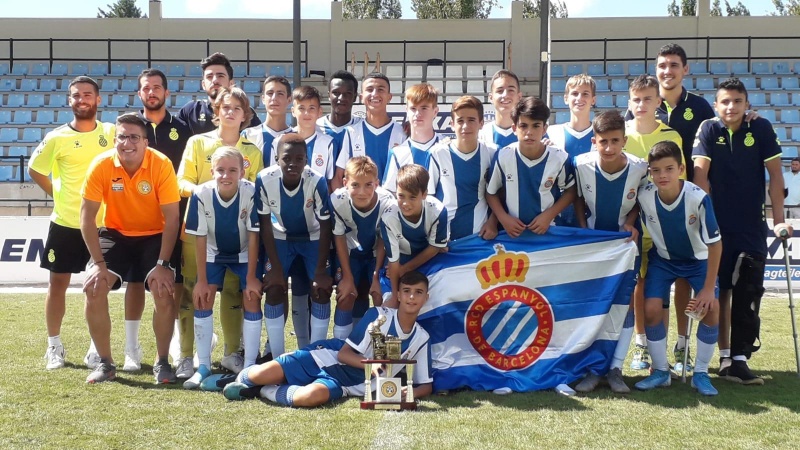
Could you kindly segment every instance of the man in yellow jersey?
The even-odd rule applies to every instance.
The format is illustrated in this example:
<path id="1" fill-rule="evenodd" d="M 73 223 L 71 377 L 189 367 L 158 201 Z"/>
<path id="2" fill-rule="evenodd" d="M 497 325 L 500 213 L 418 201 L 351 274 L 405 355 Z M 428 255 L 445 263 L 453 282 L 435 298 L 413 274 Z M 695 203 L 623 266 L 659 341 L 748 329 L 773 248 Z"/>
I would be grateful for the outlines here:
<path id="1" fill-rule="evenodd" d="M 186 198 L 190 197 L 197 186 L 212 179 L 212 169 L 211 156 L 217 148 L 224 146 L 236 147 L 242 153 L 244 160 L 244 178 L 254 182 L 258 173 L 263 167 L 263 157 L 260 149 L 240 134 L 250 123 L 253 114 L 247 95 L 240 88 L 230 88 L 220 88 L 213 105 L 215 130 L 202 134 L 192 136 L 187 143 L 178 172 L 178 183 L 181 197 Z M 179 315 L 181 354 L 176 368 L 177 378 L 189 378 L 194 374 L 192 358 L 194 339 L 193 333 L 194 309 L 192 302 L 192 293 L 196 280 L 195 244 L 193 236 L 182 233 L 184 289 Z M 220 317 L 224 338 L 222 366 L 237 374 L 243 367 L 243 355 L 239 353 L 243 317 L 238 278 L 229 270 L 226 274 L 221 295 L 221 312 Z"/>
<path id="2" fill-rule="evenodd" d="M 115 379 L 116 373 L 110 344 L 111 324 L 108 305 L 108 291 L 121 287 L 123 281 L 130 281 L 132 274 L 145 274 L 145 286 L 152 293 L 154 300 L 153 326 L 157 350 L 157 359 L 152 368 L 157 383 L 175 383 L 175 374 L 168 361 L 169 342 L 173 332 L 175 309 L 173 298 L 175 273 L 169 262 L 176 239 L 179 225 L 179 197 L 175 172 L 169 158 L 147 146 L 146 124 L 135 112 L 118 116 L 116 124 L 115 149 L 101 154 L 90 165 L 81 194 L 83 198 L 80 210 L 81 233 L 92 260 L 83 289 L 86 295 L 85 314 L 88 327 L 101 361 L 85 380 L 91 384 Z M 105 207 L 99 232 L 95 219 L 102 203 Z"/>
<path id="3" fill-rule="evenodd" d="M 79 273 L 84 270 L 89 259 L 89 254 L 81 237 L 80 231 L 79 212 L 81 200 L 80 192 L 89 164 L 97 155 L 113 147 L 114 125 L 102 123 L 96 120 L 97 109 L 101 102 L 98 84 L 91 77 L 79 76 L 69 83 L 69 103 L 74 115 L 73 120 L 48 133 L 31 156 L 28 171 L 33 181 L 53 198 L 54 204 L 49 231 L 40 267 L 50 271 L 49 283 L 45 306 L 45 313 L 48 336 L 48 346 L 45 357 L 47 370 L 64 367 L 66 352 L 60 337 L 60 331 L 65 312 L 65 294 L 73 273 Z M 87 358 L 95 353 L 91 347 Z"/>

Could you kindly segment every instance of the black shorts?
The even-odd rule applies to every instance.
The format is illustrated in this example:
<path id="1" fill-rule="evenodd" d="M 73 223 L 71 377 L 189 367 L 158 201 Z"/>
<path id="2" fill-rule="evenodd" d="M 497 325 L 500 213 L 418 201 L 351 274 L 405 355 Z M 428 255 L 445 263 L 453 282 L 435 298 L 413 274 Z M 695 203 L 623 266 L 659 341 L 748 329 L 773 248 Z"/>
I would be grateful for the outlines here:
<path id="1" fill-rule="evenodd" d="M 118 279 L 111 290 L 119 289 L 123 281 L 132 282 L 143 282 L 156 266 L 161 248 L 161 234 L 146 236 L 126 236 L 113 229 L 100 228 L 99 237 L 104 260 L 109 271 L 116 275 Z M 149 291 L 149 286 L 145 286 Z"/>
<path id="2" fill-rule="evenodd" d="M 79 273 L 85 270 L 87 264 L 90 259 L 90 255 L 84 241 L 80 230 L 59 225 L 53 222 L 50 222 L 48 234 L 42 258 L 39 266 L 54 273 Z"/>
<path id="3" fill-rule="evenodd" d="M 181 255 L 182 243 L 180 239 L 176 239 L 172 254 L 169 260 L 172 267 L 173 267 L 175 274 L 175 283 L 182 284 L 183 282 L 183 276 L 181 270 L 181 262 L 182 264 Z M 138 267 L 132 267 L 128 274 L 126 275 L 125 280 L 128 282 L 144 282 L 146 278 L 146 273 L 141 273 L 138 269 Z"/>

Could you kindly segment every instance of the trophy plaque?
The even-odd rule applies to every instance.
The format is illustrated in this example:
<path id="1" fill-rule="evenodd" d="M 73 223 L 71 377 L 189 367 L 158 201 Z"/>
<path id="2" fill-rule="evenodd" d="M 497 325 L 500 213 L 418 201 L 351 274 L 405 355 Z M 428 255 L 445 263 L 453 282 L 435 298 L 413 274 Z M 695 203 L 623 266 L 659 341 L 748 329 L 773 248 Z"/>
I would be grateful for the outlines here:
<path id="1" fill-rule="evenodd" d="M 373 348 L 373 358 L 363 360 L 365 377 L 365 394 L 364 399 L 361 403 L 361 409 L 398 410 L 415 410 L 417 405 L 413 395 L 413 375 L 415 360 L 401 359 L 401 348 L 402 340 L 394 336 L 382 334 L 380 327 L 387 321 L 385 315 L 381 315 L 369 325 L 367 330 L 371 337 Z M 396 364 L 405 365 L 407 374 L 406 391 L 404 396 L 402 391 L 403 385 L 400 377 L 390 377 Z M 375 364 L 386 369 L 383 373 L 390 376 L 376 376 L 376 392 L 374 400 L 372 394 L 372 377 Z"/>

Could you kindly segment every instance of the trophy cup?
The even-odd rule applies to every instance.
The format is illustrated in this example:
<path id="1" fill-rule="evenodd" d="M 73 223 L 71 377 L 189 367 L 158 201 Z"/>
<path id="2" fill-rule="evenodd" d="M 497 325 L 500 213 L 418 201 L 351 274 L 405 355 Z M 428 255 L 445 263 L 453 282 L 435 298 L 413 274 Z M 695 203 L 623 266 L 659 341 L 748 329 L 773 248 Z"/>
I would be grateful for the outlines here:
<path id="1" fill-rule="evenodd" d="M 367 330 L 371 337 L 373 349 L 373 359 L 361 360 L 364 364 L 365 380 L 365 397 L 361 404 L 361 409 L 402 410 L 416 410 L 416 403 L 413 396 L 413 375 L 415 360 L 401 359 L 401 349 L 402 341 L 399 337 L 383 335 L 381 327 L 386 321 L 385 315 L 380 315 L 375 321 L 369 324 Z M 407 377 L 406 384 L 406 393 L 403 397 L 401 378 L 392 376 L 394 364 L 402 364 L 406 366 Z M 372 399 L 372 379 L 373 369 L 376 364 L 380 367 L 385 365 L 387 376 L 378 375 L 376 382 L 376 398 Z"/>

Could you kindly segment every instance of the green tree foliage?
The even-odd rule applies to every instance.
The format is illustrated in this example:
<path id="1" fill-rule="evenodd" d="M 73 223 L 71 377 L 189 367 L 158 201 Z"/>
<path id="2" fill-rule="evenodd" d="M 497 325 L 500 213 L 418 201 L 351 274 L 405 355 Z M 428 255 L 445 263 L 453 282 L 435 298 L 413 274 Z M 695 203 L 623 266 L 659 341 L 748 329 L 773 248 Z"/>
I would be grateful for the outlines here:
<path id="1" fill-rule="evenodd" d="M 97 18 L 146 18 L 147 16 L 142 14 L 141 9 L 137 7 L 134 0 L 117 0 L 114 4 L 107 4 L 108 12 L 98 7 L 98 11 Z"/>
<path id="2" fill-rule="evenodd" d="M 677 0 L 672 0 L 672 2 L 667 5 L 667 9 L 668 15 L 673 16 L 695 16 L 697 9 L 697 0 L 681 0 L 680 6 L 678 5 Z"/>
<path id="3" fill-rule="evenodd" d="M 541 17 L 541 4 L 540 0 L 524 0 L 523 9 L 523 18 L 536 18 Z M 568 18 L 568 13 L 566 2 L 560 0 L 552 0 L 550 3 L 550 18 Z"/>
<path id="4" fill-rule="evenodd" d="M 739 0 L 736 5 L 731 6 L 727 0 L 725 2 L 727 16 L 751 16 L 749 9 Z"/>
<path id="5" fill-rule="evenodd" d="M 721 6 L 720 4 L 720 0 L 713 0 L 711 9 L 710 14 L 713 17 L 718 17 L 722 16 Z"/>
<path id="6" fill-rule="evenodd" d="M 343 15 L 345 19 L 399 19 L 402 15 L 402 8 L 399 0 L 343 0 Z"/>
<path id="7" fill-rule="evenodd" d="M 778 16 L 800 16 L 800 0 L 772 0 L 772 2 L 775 7 L 776 11 L 769 14 L 777 17 Z"/>
<path id="8" fill-rule="evenodd" d="M 499 7 L 499 0 L 411 0 L 411 9 L 415 12 L 418 19 L 449 19 L 460 18 L 464 19 L 481 18 L 488 18 L 493 7 Z"/>

